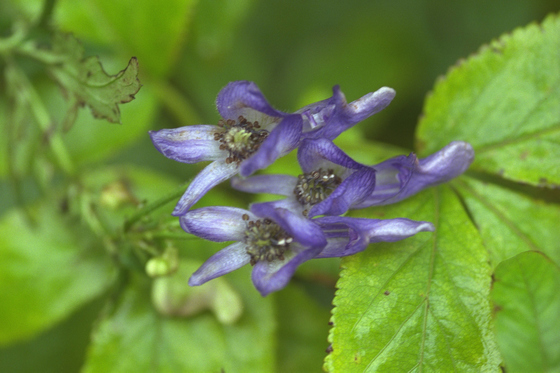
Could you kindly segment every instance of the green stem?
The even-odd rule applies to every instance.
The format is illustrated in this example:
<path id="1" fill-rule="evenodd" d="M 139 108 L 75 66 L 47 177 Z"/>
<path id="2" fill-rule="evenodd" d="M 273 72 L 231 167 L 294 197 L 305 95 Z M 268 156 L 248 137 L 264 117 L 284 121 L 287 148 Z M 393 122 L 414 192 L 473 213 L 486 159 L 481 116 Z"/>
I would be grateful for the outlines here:
<path id="1" fill-rule="evenodd" d="M 129 218 L 124 221 L 123 228 L 124 232 L 127 232 L 133 225 L 144 217 L 148 215 L 155 210 L 182 196 L 186 190 L 186 186 L 190 183 L 190 181 L 185 185 L 182 185 L 167 195 L 157 200 L 147 204 L 141 208 L 133 215 Z"/>
<path id="2" fill-rule="evenodd" d="M 56 0 L 45 0 L 43 7 L 42 12 L 39 19 L 37 23 L 38 28 L 48 29 L 49 27 L 49 23 L 51 19 Z"/>
<path id="3" fill-rule="evenodd" d="M 26 76 L 15 64 L 10 64 L 21 88 L 21 92 L 20 92 L 29 104 L 32 112 L 41 130 L 48 135 L 48 142 L 54 154 L 58 164 L 65 173 L 69 174 L 73 174 L 74 168 L 69 154 L 64 143 L 60 133 L 56 131 L 52 131 L 52 122 L 49 114 L 40 96 Z"/>

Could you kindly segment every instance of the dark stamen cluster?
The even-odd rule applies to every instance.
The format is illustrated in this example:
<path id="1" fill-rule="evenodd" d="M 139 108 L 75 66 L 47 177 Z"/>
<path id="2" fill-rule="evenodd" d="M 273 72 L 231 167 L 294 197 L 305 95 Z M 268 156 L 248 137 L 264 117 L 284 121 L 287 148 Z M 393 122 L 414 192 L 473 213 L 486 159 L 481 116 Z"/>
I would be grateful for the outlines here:
<path id="1" fill-rule="evenodd" d="M 238 162 L 238 164 L 256 151 L 257 151 L 261 144 L 268 135 L 268 131 L 260 128 L 258 121 L 250 122 L 241 115 L 236 122 L 231 119 L 225 120 L 221 119 L 217 124 L 220 128 L 214 135 L 214 140 L 219 141 L 221 150 L 226 150 L 230 153 L 226 159 L 226 163 Z"/>
<path id="2" fill-rule="evenodd" d="M 247 228 L 244 233 L 245 233 L 244 243 L 246 244 L 246 251 L 251 257 L 250 261 L 251 265 L 255 265 L 258 261 L 265 260 L 270 262 L 276 259 L 284 260 L 284 251 L 289 250 L 289 246 L 293 239 L 280 226 L 269 219 L 259 219 L 255 221 L 249 221 L 249 216 L 244 213 L 243 218 L 247 223 Z"/>
<path id="3" fill-rule="evenodd" d="M 318 170 L 308 173 L 299 175 L 297 184 L 294 190 L 295 198 L 304 206 L 312 206 L 326 199 L 342 181 L 342 180 L 339 176 L 335 175 L 333 169 L 324 170 L 320 167 Z"/>

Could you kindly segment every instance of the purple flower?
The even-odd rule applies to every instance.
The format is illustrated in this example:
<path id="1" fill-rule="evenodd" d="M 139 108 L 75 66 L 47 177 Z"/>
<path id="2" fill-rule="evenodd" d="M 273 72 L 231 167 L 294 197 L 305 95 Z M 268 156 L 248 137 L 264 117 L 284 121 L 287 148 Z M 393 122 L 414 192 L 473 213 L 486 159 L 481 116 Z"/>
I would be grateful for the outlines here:
<path id="1" fill-rule="evenodd" d="M 258 169 L 266 167 L 279 157 L 293 150 L 299 143 L 302 131 L 303 120 L 300 114 L 288 114 L 274 109 L 267 101 L 254 83 L 245 81 L 231 82 L 221 90 L 217 98 L 217 108 L 223 119 L 216 125 L 196 125 L 150 132 L 150 136 L 157 150 L 170 159 L 186 163 L 196 163 L 202 161 L 213 161 L 195 177 L 173 211 L 173 215 L 180 216 L 186 213 L 208 190 L 239 172 L 242 175 L 248 175 Z"/>
<path id="2" fill-rule="evenodd" d="M 196 125 L 150 132 L 150 136 L 157 150 L 170 159 L 185 163 L 195 163 L 203 161 L 213 161 L 195 177 L 173 211 L 173 215 L 180 216 L 184 214 L 211 188 L 238 173 L 242 176 L 246 176 L 273 163 L 276 159 L 288 153 L 299 145 L 302 137 L 317 138 L 321 137 L 334 138 L 346 129 L 367 117 L 381 110 L 389 104 L 395 94 L 392 89 L 385 87 L 348 104 L 337 85 L 333 89 L 333 97 L 307 106 L 293 114 L 284 113 L 273 108 L 267 101 L 254 83 L 246 81 L 231 82 L 221 90 L 217 98 L 217 108 L 223 119 L 216 125 Z"/>
<path id="3" fill-rule="evenodd" d="M 266 215 L 258 215 L 246 210 L 230 207 L 206 207 L 189 211 L 179 218 L 182 228 L 187 232 L 202 238 L 217 242 L 236 241 L 214 255 L 201 266 L 189 279 L 189 285 L 196 286 L 228 273 L 249 263 L 253 265 L 252 278 L 254 285 L 263 296 L 286 286 L 298 266 L 304 262 L 317 256 L 325 246 L 327 242 L 319 226 L 307 218 L 284 209 L 269 209 Z"/>
<path id="4" fill-rule="evenodd" d="M 468 142 L 454 141 L 449 144 L 439 151 L 423 159 L 418 159 L 413 152 L 408 156 L 398 156 L 387 160 L 371 167 L 376 169 L 376 185 L 372 194 L 362 202 L 354 208 L 362 208 L 377 205 L 384 205 L 397 202 L 412 196 L 425 188 L 446 182 L 460 175 L 467 170 L 474 159 L 474 150 Z"/>
<path id="5" fill-rule="evenodd" d="M 231 181 L 233 188 L 240 190 L 255 193 L 270 193 L 286 196 L 284 200 L 262 203 L 253 205 L 252 209 L 258 212 L 261 207 L 270 205 L 285 208 L 311 217 L 319 215 L 341 215 L 354 206 L 358 205 L 373 193 L 375 185 L 375 170 L 356 162 L 330 141 L 325 139 L 305 139 L 298 150 L 298 160 L 302 169 L 303 173 L 297 177 L 286 175 L 260 175 L 243 179 L 235 178 Z"/>
<path id="6" fill-rule="evenodd" d="M 249 263 L 253 265 L 252 278 L 254 285 L 263 296 L 285 287 L 299 265 L 310 259 L 347 256 L 364 250 L 370 243 L 381 242 L 392 242 L 404 239 L 422 231 L 434 231 L 433 224 L 426 222 L 417 222 L 406 219 L 383 220 L 341 217 L 324 217 L 316 219 L 309 219 L 282 208 L 267 207 L 259 213 L 231 207 L 206 207 L 189 211 L 180 218 L 181 227 L 187 232 L 202 238 L 217 242 L 236 241 L 212 256 L 189 278 L 189 285 L 196 286 L 201 285 L 210 280 L 228 273 Z"/>
<path id="7" fill-rule="evenodd" d="M 289 175 L 261 175 L 243 179 L 234 177 L 231 182 L 234 188 L 245 192 L 278 194 L 287 197 L 283 200 L 255 204 L 253 208 L 258 210 L 262 206 L 271 205 L 305 213 L 310 217 L 321 215 L 341 215 L 349 209 L 356 209 L 398 202 L 417 193 L 425 188 L 446 182 L 460 175 L 467 169 L 474 159 L 474 152 L 471 145 L 465 142 L 452 142 L 440 151 L 420 160 L 412 153 L 408 156 L 398 156 L 370 167 L 357 163 L 344 153 L 328 139 L 303 140 L 298 152 L 298 160 L 304 173 L 297 178 Z"/>

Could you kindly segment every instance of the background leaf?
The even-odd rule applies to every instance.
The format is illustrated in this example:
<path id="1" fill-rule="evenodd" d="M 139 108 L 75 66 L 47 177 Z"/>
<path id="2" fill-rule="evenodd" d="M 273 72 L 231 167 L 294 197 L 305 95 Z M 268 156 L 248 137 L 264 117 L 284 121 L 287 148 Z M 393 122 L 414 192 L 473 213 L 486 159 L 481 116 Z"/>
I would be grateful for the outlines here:
<path id="1" fill-rule="evenodd" d="M 250 276 L 248 267 L 227 276 L 243 299 L 244 311 L 241 319 L 230 325 L 220 324 L 213 314 L 207 312 L 189 318 L 167 317 L 161 315 L 152 307 L 149 296 L 149 283 L 144 279 L 134 278 L 132 285 L 126 290 L 113 313 L 103 318 L 94 333 L 84 372 L 128 372 L 133 371 L 146 372 L 150 371 L 165 372 L 218 372 L 222 370 L 229 372 L 272 372 L 274 364 L 274 334 L 275 324 L 270 299 L 262 299 L 247 280 Z"/>
<path id="2" fill-rule="evenodd" d="M 534 250 L 541 251 L 560 264 L 560 233 L 557 228 L 560 220 L 560 206 L 556 204 L 548 204 L 543 201 L 509 190 L 501 186 L 465 177 L 453 181 L 452 185 L 456 187 L 462 198 L 477 227 L 486 247 L 490 254 L 490 259 L 493 266 L 522 252 Z"/>
<path id="3" fill-rule="evenodd" d="M 94 117 L 102 118 L 114 123 L 120 123 L 120 112 L 117 104 L 130 102 L 141 86 L 138 76 L 138 62 L 135 56 L 131 58 L 127 67 L 113 76 L 109 76 L 104 70 L 98 58 L 93 56 L 85 58 L 84 50 L 79 41 L 69 34 L 56 33 L 54 37 L 52 50 L 55 55 L 59 55 L 63 62 L 49 66 L 49 71 L 62 87 L 71 103 L 69 116 L 75 119 L 75 112 L 79 106 L 87 105 L 91 110 Z M 73 124 L 73 120 L 65 126 L 69 128 Z"/>
<path id="4" fill-rule="evenodd" d="M 420 153 L 425 155 L 435 152 L 454 139 L 470 142 L 475 150 L 476 157 L 471 169 L 499 175 L 512 180 L 545 186 L 560 185 L 560 169 L 557 165 L 560 153 L 560 17 L 550 16 L 540 25 L 534 24 L 504 36 L 484 47 L 475 55 L 451 69 L 446 78 L 437 84 L 432 95 L 426 100 L 424 117 L 420 122 L 417 132 L 417 142 Z"/>
<path id="5" fill-rule="evenodd" d="M 560 268 L 543 255 L 537 252 L 525 252 L 503 262 L 496 267 L 492 296 L 496 309 L 495 322 L 498 338 L 498 342 L 504 358 L 507 372 L 560 372 L 560 321 L 560 294 L 558 290 L 560 286 Z"/>
<path id="6" fill-rule="evenodd" d="M 436 232 L 419 234 L 402 242 L 377 244 L 358 255 L 343 258 L 341 277 L 337 284 L 338 290 L 335 297 L 332 321 L 334 325 L 329 337 L 333 350 L 325 361 L 325 368 L 331 372 L 458 371 L 465 372 L 498 371 L 499 357 L 490 326 L 491 318 L 489 300 L 490 271 L 487 252 L 456 195 L 447 186 L 432 189 L 404 202 L 381 209 L 370 209 L 353 211 L 351 216 L 361 216 L 389 218 L 406 216 L 410 219 L 432 221 L 436 227 Z"/>
<path id="7" fill-rule="evenodd" d="M 110 259 L 106 255 L 99 242 L 83 230 L 79 223 L 62 214 L 51 205 L 42 204 L 33 209 L 33 216 L 37 219 L 34 226 L 20 210 L 11 211 L 0 220 L 0 298 L 2 302 L 0 309 L 0 317 L 3 321 L 0 330 L 0 346 L 28 338 L 65 318 L 78 307 L 98 296 L 111 285 L 114 277 Z"/>

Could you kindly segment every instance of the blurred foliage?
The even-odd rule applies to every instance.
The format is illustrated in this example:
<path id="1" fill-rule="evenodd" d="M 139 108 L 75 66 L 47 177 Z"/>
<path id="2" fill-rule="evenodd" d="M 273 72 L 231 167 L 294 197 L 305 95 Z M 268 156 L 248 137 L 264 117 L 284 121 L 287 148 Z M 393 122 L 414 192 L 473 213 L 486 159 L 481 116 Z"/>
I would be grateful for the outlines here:
<path id="1" fill-rule="evenodd" d="M 560 9 L 555 1 L 496 0 L 458 3 L 441 0 L 411 2 L 311 0 L 302 2 L 273 2 L 262 0 L 174 0 L 161 3 L 148 0 L 46 0 L 5 0 L 0 3 L 0 125 L 0 270 L 0 372 L 74 372 L 85 364 L 86 371 L 267 371 L 319 371 L 327 348 L 328 323 L 340 259 L 314 261 L 302 267 L 286 290 L 263 299 L 252 287 L 247 268 L 222 278 L 219 286 L 202 287 L 203 307 L 187 317 L 160 313 L 149 295 L 158 291 L 185 293 L 186 277 L 181 270 L 162 281 L 141 274 L 151 258 L 163 259 L 170 248 L 176 249 L 183 268 L 195 266 L 224 245 L 186 238 L 170 214 L 172 203 L 160 206 L 150 215 L 123 227 L 123 223 L 164 195 L 174 195 L 180 183 L 194 176 L 202 166 L 178 164 L 161 156 L 150 143 L 146 130 L 216 122 L 215 95 L 229 80 L 254 80 L 275 108 L 288 111 L 330 96 L 332 86 L 339 83 L 349 102 L 382 86 L 394 87 L 398 96 L 388 108 L 337 139 L 337 143 L 360 161 L 371 164 L 413 148 L 414 132 L 426 94 L 447 68 L 496 37 Z M 423 201 L 444 198 L 448 202 L 438 217 L 459 220 L 470 235 L 469 257 L 460 254 L 460 243 L 441 243 L 439 235 L 426 243 L 421 238 L 409 241 L 395 256 L 389 255 L 396 246 L 389 243 L 359 257 L 344 259 L 345 277 L 364 267 L 376 274 L 382 256 L 396 263 L 418 244 L 421 260 L 430 260 L 432 246 L 458 269 L 431 273 L 429 280 L 444 286 L 457 282 L 465 304 L 477 297 L 488 299 L 489 272 L 503 260 L 525 250 L 541 250 L 558 264 L 557 207 L 558 192 L 514 185 L 500 186 L 487 174 L 465 178 L 388 210 L 369 212 L 436 220 Z M 132 102 L 120 106 L 120 125 L 94 119 L 89 109 L 74 113 L 77 101 L 60 89 L 60 65 L 22 53 L 9 52 L 24 32 L 38 51 L 50 45 L 54 30 L 73 34 L 81 43 L 85 57 L 97 56 L 108 76 L 118 75 L 133 56 L 138 60 L 142 88 Z M 497 320 L 504 337 L 497 338 L 500 348 L 507 348 L 507 333 L 535 333 L 534 314 L 511 326 L 513 300 L 503 295 L 506 287 L 515 287 L 512 266 L 523 264 L 542 295 L 534 303 L 540 307 L 558 303 L 539 279 L 539 268 L 558 283 L 558 268 L 543 260 L 518 256 L 495 268 L 497 277 L 506 279 L 492 295 L 505 310 Z M 468 337 L 482 344 L 470 351 L 497 369 L 499 362 L 492 337 L 479 335 L 488 328 L 489 303 L 482 302 Z M 448 101 L 436 99 L 429 100 L 419 137 L 434 150 L 450 139 L 450 132 L 435 115 Z M 383 325 L 382 316 L 396 296 L 413 298 L 427 283 L 415 283 L 359 309 Z M 235 194 L 225 184 L 201 200 L 200 205 L 232 205 L 245 208 L 252 196 Z M 462 318 L 468 318 L 448 289 L 433 287 L 433 294 Z M 268 170 L 298 173 L 295 157 L 288 155 Z M 515 181 L 540 183 L 514 163 L 507 173 Z M 486 140 L 479 127 L 460 126 L 462 140 Z M 230 299 L 242 309 L 239 319 L 222 310 L 215 299 Z M 461 269 L 477 257 L 483 265 L 463 285 Z M 388 284 L 399 284 L 422 261 L 395 271 Z M 424 318 L 444 340 L 446 334 L 437 330 L 440 317 L 424 309 Z M 339 289 L 337 305 L 357 309 L 345 297 L 353 287 Z M 529 65 L 544 71 L 559 61 L 535 58 Z M 363 332 L 389 339 L 392 332 L 381 327 Z M 65 134 L 64 123 L 68 112 L 75 114 L 75 124 Z M 478 171 L 501 174 L 489 163 L 480 161 Z M 524 366 L 507 352 L 502 355 L 511 368 Z M 403 333 L 398 340 L 413 345 L 416 340 Z M 544 161 L 557 184 L 557 168 Z M 410 331 L 418 331 L 418 325 L 409 320 Z M 505 87 L 494 96 L 509 94 Z M 499 117 L 490 125 L 499 126 Z M 535 353 L 551 354 L 547 349 Z"/>

